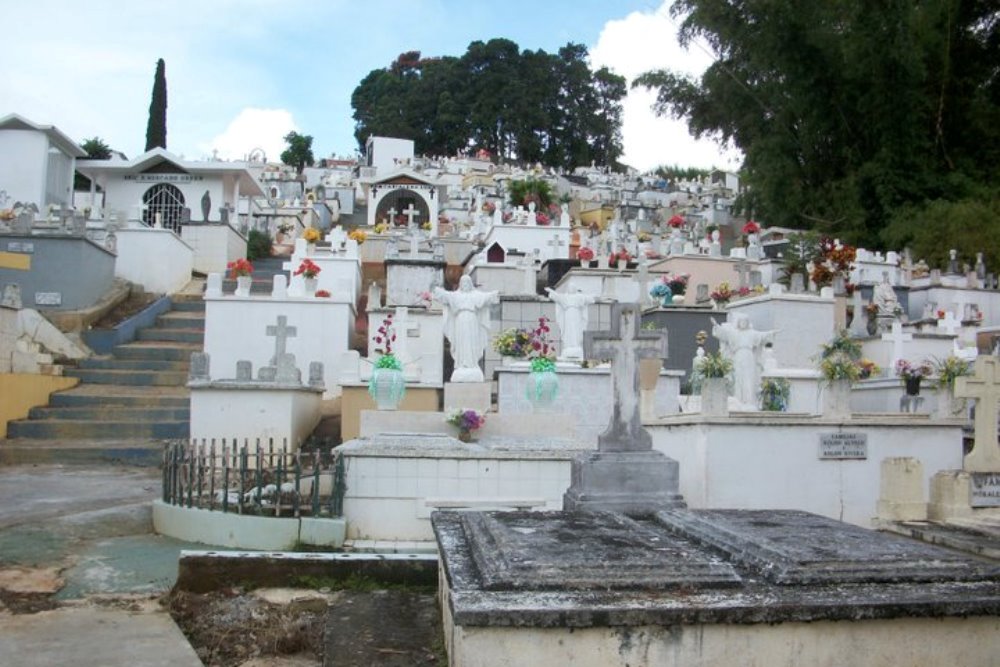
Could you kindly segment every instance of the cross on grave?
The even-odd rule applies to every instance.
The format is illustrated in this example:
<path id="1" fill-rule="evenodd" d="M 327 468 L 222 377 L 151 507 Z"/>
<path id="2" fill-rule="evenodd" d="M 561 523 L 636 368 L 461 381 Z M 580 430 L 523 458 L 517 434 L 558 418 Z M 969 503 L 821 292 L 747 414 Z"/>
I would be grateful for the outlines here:
<path id="1" fill-rule="evenodd" d="M 738 287 L 742 288 L 749 287 L 749 274 L 751 270 L 750 264 L 745 261 L 740 261 L 735 264 L 733 268 L 739 275 L 739 280 Z"/>
<path id="2" fill-rule="evenodd" d="M 899 360 L 903 358 L 903 343 L 908 342 L 913 340 L 913 335 L 909 333 L 903 333 L 902 328 L 902 324 L 897 321 L 893 321 L 891 329 L 891 333 L 883 333 L 880 340 L 889 341 L 893 343 L 891 362 L 891 368 L 894 369 Z"/>
<path id="3" fill-rule="evenodd" d="M 389 217 L 389 221 L 388 219 L 390 225 L 394 223 L 397 213 L 398 213 L 394 207 L 390 207 L 387 211 Z"/>
<path id="4" fill-rule="evenodd" d="M 560 258 L 561 254 L 559 248 L 566 246 L 566 242 L 562 240 L 559 234 L 554 234 L 552 240 L 548 241 L 546 244 L 552 248 L 552 252 L 551 256 L 554 260 Z"/>
<path id="5" fill-rule="evenodd" d="M 280 366 L 282 360 L 288 356 L 287 351 L 287 338 L 297 337 L 297 328 L 293 326 L 287 326 L 287 317 L 283 315 L 278 315 L 276 325 L 268 325 L 265 332 L 267 336 L 275 336 L 275 353 L 271 360 L 271 365 L 276 366 Z"/>
<path id="6" fill-rule="evenodd" d="M 642 308 L 650 303 L 651 299 L 649 293 L 649 285 L 650 279 L 648 267 L 648 262 L 645 256 L 641 256 L 637 272 L 632 276 L 632 280 L 638 284 L 639 296 L 639 303 Z"/>
<path id="7" fill-rule="evenodd" d="M 407 235 L 404 235 L 403 238 L 409 241 L 409 256 L 412 260 L 418 258 L 420 250 L 419 247 L 423 240 L 423 236 L 422 231 L 418 228 L 412 228 Z"/>
<path id="8" fill-rule="evenodd" d="M 407 208 L 403 210 L 403 214 L 407 217 L 407 226 L 412 229 L 416 226 L 414 220 L 419 214 L 419 210 L 415 209 L 412 203 L 409 203 Z"/>
<path id="9" fill-rule="evenodd" d="M 645 331 L 641 330 L 641 309 L 637 303 L 615 303 L 612 308 L 610 332 L 584 332 L 584 355 L 586 359 L 611 359 L 612 405 L 612 416 L 608 427 L 598 438 L 599 450 L 603 452 L 631 452 L 650 451 L 652 447 L 651 435 L 642 427 L 640 406 L 639 373 L 639 358 L 667 358 L 667 334 L 665 330 Z"/>
<path id="10" fill-rule="evenodd" d="M 973 377 L 960 377 L 956 379 L 954 393 L 955 398 L 976 398 L 974 425 L 974 445 L 972 451 L 964 458 L 964 469 L 969 472 L 1000 472 L 1000 451 L 997 440 L 998 401 L 1000 401 L 1000 368 L 996 357 L 980 356 L 975 360 L 975 372 Z"/>
<path id="11" fill-rule="evenodd" d="M 962 322 L 957 318 L 953 312 L 949 310 L 945 313 L 945 317 L 938 320 L 937 327 L 939 330 L 943 330 L 949 335 L 957 335 L 958 330 L 962 327 Z"/>

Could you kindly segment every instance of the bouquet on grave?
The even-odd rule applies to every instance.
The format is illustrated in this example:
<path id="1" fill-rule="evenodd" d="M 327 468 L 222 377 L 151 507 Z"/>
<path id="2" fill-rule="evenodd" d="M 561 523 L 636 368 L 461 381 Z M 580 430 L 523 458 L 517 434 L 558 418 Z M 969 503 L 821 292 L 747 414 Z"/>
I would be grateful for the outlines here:
<path id="1" fill-rule="evenodd" d="M 454 411 L 446 418 L 446 422 L 458 428 L 461 434 L 467 435 L 473 431 L 480 429 L 485 425 L 486 416 L 472 409 L 467 409 L 463 408 Z"/>
<path id="2" fill-rule="evenodd" d="M 321 238 L 321 234 L 319 230 L 312 227 L 308 227 L 303 231 L 302 238 L 308 243 L 314 243 Z"/>
<path id="3" fill-rule="evenodd" d="M 582 261 L 587 262 L 591 262 L 594 258 L 594 252 L 591 248 L 587 247 L 580 247 L 577 252 L 577 258 Z"/>
<path id="4" fill-rule="evenodd" d="M 396 339 L 396 333 L 393 327 L 392 313 L 384 318 L 382 323 L 377 330 L 373 340 L 376 345 L 373 351 L 381 355 L 375 363 L 375 369 L 383 369 L 402 370 L 402 365 L 392 350 L 392 345 Z"/>
<path id="5" fill-rule="evenodd" d="M 932 365 L 926 361 L 918 363 L 914 363 L 904 359 L 898 359 L 895 365 L 895 373 L 905 381 L 922 379 L 930 376 L 933 371 Z"/>
<path id="6" fill-rule="evenodd" d="M 321 272 L 321 268 L 309 259 L 304 259 L 296 270 L 293 275 L 302 275 L 304 278 L 309 279 L 315 278 Z"/>
<path id="7" fill-rule="evenodd" d="M 251 262 L 243 257 L 227 264 L 227 269 L 229 272 L 232 279 L 249 276 L 253 273 L 253 266 Z"/>

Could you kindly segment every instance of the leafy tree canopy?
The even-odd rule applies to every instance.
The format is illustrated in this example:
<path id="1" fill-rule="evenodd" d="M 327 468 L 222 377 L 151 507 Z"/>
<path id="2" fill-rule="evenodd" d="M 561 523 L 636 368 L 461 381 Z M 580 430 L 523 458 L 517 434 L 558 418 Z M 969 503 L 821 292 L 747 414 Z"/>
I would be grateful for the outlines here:
<path id="1" fill-rule="evenodd" d="M 772 224 L 821 230 L 873 248 L 884 241 L 907 242 L 926 237 L 925 223 L 955 214 L 976 211 L 1000 229 L 995 210 L 982 198 L 997 190 L 1000 159 L 1000 9 L 991 0 L 928 0 L 921 2 L 850 0 L 787 0 L 675 0 L 671 12 L 683 18 L 680 40 L 708 45 L 717 58 L 698 80 L 664 70 L 645 73 L 632 84 L 657 91 L 656 111 L 684 118 L 695 135 L 713 137 L 742 149 L 749 196 L 741 199 L 751 214 Z"/>
<path id="2" fill-rule="evenodd" d="M 569 43 L 554 55 L 541 51 L 521 51 L 516 43 L 505 39 L 472 42 L 461 57 L 423 58 L 418 51 L 405 52 L 386 68 L 371 71 L 358 85 L 352 94 L 356 139 L 362 148 L 370 135 L 401 137 L 414 140 L 417 152 L 429 154 L 453 154 L 462 150 L 483 149 L 503 158 L 566 168 L 594 163 L 616 165 L 621 153 L 621 101 L 627 92 L 626 80 L 604 68 L 592 72 L 588 64 L 586 47 Z"/>
<path id="3" fill-rule="evenodd" d="M 110 159 L 112 154 L 111 148 L 100 138 L 96 136 L 92 138 L 84 140 L 81 144 L 81 148 L 86 152 L 89 159 Z"/>
<path id="4" fill-rule="evenodd" d="M 283 138 L 287 145 L 287 149 L 281 153 L 280 159 L 284 164 L 295 167 L 300 174 L 306 166 L 311 166 L 315 163 L 312 148 L 313 137 L 309 135 L 302 135 L 294 131 L 287 133 Z"/>

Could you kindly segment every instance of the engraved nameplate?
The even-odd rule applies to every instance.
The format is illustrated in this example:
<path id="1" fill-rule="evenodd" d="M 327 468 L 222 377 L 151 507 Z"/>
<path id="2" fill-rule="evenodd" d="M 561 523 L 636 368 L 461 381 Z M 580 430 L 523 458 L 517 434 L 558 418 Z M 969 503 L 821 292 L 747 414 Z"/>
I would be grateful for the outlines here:
<path id="1" fill-rule="evenodd" d="M 820 434 L 819 451 L 818 459 L 825 460 L 868 459 L 867 433 L 838 432 L 834 433 Z"/>

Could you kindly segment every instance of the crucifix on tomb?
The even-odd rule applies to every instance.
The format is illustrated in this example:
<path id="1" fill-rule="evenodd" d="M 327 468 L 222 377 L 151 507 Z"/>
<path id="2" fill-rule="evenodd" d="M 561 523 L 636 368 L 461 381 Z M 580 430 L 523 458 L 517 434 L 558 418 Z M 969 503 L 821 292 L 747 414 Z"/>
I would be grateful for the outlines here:
<path id="1" fill-rule="evenodd" d="M 735 264 L 733 268 L 739 275 L 738 288 L 749 288 L 749 274 L 751 270 L 751 267 L 749 263 L 745 261 L 740 261 Z"/>
<path id="2" fill-rule="evenodd" d="M 945 313 L 945 317 L 937 321 L 937 328 L 940 330 L 944 330 L 947 335 L 957 335 L 958 330 L 962 328 L 962 323 L 951 310 L 950 310 Z"/>
<path id="3" fill-rule="evenodd" d="M 666 331 L 642 331 L 641 326 L 641 310 L 638 304 L 615 303 L 612 308 L 610 332 L 584 332 L 584 351 L 587 359 L 611 359 L 611 379 L 612 415 L 608 428 L 598 438 L 599 450 L 584 453 L 573 461 L 571 472 L 571 484 L 564 496 L 564 511 L 613 511 L 635 516 L 644 515 L 660 510 L 686 506 L 679 492 L 679 463 L 652 449 L 651 435 L 642 427 L 639 376 L 639 363 L 642 358 L 665 359 L 667 352 Z"/>
<path id="4" fill-rule="evenodd" d="M 388 217 L 389 215 L 388 221 L 390 225 L 394 224 L 397 213 L 396 209 L 394 207 L 390 207 L 387 211 Z"/>
<path id="5" fill-rule="evenodd" d="M 996 357 L 981 356 L 976 359 L 974 376 L 956 378 L 954 393 L 955 398 L 971 398 L 976 399 L 974 423 L 974 445 L 972 451 L 964 458 L 964 469 L 968 472 L 1000 472 L 1000 449 L 998 449 L 998 401 L 1000 401 L 1000 366 Z"/>
<path id="6" fill-rule="evenodd" d="M 881 340 L 885 341 L 892 342 L 892 347 L 891 368 L 895 369 L 898 361 L 904 358 L 903 349 L 903 343 L 913 341 L 913 335 L 909 333 L 903 333 L 901 323 L 897 321 L 891 325 L 891 332 L 882 334 Z"/>
<path id="7" fill-rule="evenodd" d="M 287 325 L 287 317 L 279 314 L 276 325 L 268 325 L 265 330 L 265 335 L 275 337 L 275 353 L 270 362 L 271 370 L 260 369 L 261 379 L 271 379 L 279 382 L 286 381 L 301 382 L 301 377 L 295 362 L 295 355 L 287 352 L 287 340 L 297 336 L 297 327 Z"/>
<path id="8" fill-rule="evenodd" d="M 403 212 L 407 219 L 407 227 L 411 230 L 416 230 L 416 225 L 415 218 L 420 215 L 419 209 L 415 209 L 411 201 Z"/>
<path id="9" fill-rule="evenodd" d="M 416 227 L 409 228 L 408 234 L 403 236 L 403 238 L 409 240 L 409 256 L 412 260 L 418 258 L 420 252 L 419 248 L 424 239 L 422 231 Z"/>
<path id="10" fill-rule="evenodd" d="M 609 426 L 598 438 L 600 451 L 648 451 L 653 447 L 649 433 L 641 425 L 638 363 L 641 358 L 667 358 L 667 333 L 663 330 L 645 331 L 641 330 L 641 310 L 638 304 L 615 303 L 612 309 L 611 328 L 609 332 L 584 332 L 584 354 L 587 359 L 611 359 L 612 405 L 612 417 Z"/>
<path id="11" fill-rule="evenodd" d="M 547 242 L 547 245 L 552 248 L 551 258 L 556 259 L 561 258 L 560 247 L 564 247 L 567 245 L 565 241 L 561 239 L 560 235 L 557 233 L 553 235 L 553 239 Z"/>
<path id="12" fill-rule="evenodd" d="M 631 278 L 638 284 L 639 296 L 639 303 L 642 308 L 650 303 L 649 286 L 650 278 L 648 266 L 648 260 L 643 254 L 639 260 L 639 264 L 637 272 Z"/>

